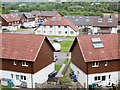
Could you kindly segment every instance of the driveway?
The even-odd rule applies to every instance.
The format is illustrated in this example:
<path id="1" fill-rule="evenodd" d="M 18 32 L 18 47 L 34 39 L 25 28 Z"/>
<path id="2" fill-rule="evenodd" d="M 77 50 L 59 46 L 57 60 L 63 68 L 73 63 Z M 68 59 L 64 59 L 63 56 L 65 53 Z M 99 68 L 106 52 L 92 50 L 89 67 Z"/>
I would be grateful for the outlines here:
<path id="1" fill-rule="evenodd" d="M 57 65 L 62 65 L 66 59 L 67 58 L 71 57 L 71 56 L 70 52 L 68 57 L 67 54 L 68 53 L 60 52 L 56 52 L 54 53 L 58 58 L 58 60 L 54 63 Z"/>
<path id="2" fill-rule="evenodd" d="M 23 34 L 29 34 L 34 33 L 35 28 L 33 28 L 23 31 L 13 32 L 11 33 Z"/>

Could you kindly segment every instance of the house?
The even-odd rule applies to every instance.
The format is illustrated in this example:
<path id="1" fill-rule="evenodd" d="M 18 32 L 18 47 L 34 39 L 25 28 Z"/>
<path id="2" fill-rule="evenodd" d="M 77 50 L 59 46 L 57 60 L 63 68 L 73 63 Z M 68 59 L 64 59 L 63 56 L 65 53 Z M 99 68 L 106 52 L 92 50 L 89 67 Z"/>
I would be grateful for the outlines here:
<path id="1" fill-rule="evenodd" d="M 48 78 L 48 74 L 50 74 L 54 69 L 54 62 L 53 64 L 54 56 L 54 49 L 50 42 L 49 42 L 48 38 L 42 35 L 36 35 L 20 34 L 4 33 L 0 34 L 0 35 L 2 38 L 2 45 L 0 49 L 1 49 L 0 51 L 2 51 L 0 55 L 0 68 L 0 78 L 4 78 L 9 79 L 13 82 L 15 86 L 19 86 L 23 84 L 23 82 L 26 86 L 27 84 L 27 88 L 35 88 L 35 83 L 44 83 Z"/>
<path id="2" fill-rule="evenodd" d="M 30 12 L 32 13 L 31 14 L 35 17 L 35 21 L 38 21 L 38 16 L 40 13 L 40 11 L 34 10 Z"/>
<path id="3" fill-rule="evenodd" d="M 21 24 L 20 23 L 20 19 L 18 18 L 17 17 L 15 14 L 3 14 L 5 15 L 1 15 L 2 21 L 2 30 L 6 29 L 11 30 L 15 30 L 20 29 Z"/>
<path id="4" fill-rule="evenodd" d="M 40 26 L 36 29 L 35 30 L 35 34 L 49 35 L 62 36 L 75 36 L 79 35 L 79 30 L 74 24 L 63 17 L 54 17 L 50 19 L 42 24 L 42 26 Z"/>
<path id="5" fill-rule="evenodd" d="M 23 12 L 23 13 L 27 18 L 26 17 L 27 21 L 27 22 L 24 23 L 24 26 L 27 27 L 34 27 L 35 25 L 35 18 L 31 13 L 27 12 Z"/>
<path id="6" fill-rule="evenodd" d="M 46 21 L 51 18 L 54 17 L 61 17 L 62 16 L 59 12 L 55 11 L 41 11 L 39 15 L 38 16 L 40 21 Z"/>
<path id="7" fill-rule="evenodd" d="M 80 30 L 81 32 L 82 30 L 83 34 L 91 34 L 91 31 L 93 28 L 92 24 L 93 26 L 93 20 L 94 18 L 98 18 L 100 16 L 65 16 L 63 17 L 67 19 L 76 25 L 76 28 L 77 26 Z"/>
<path id="8" fill-rule="evenodd" d="M 93 34 L 106 34 L 117 33 L 118 27 L 117 28 L 118 24 L 118 19 L 117 18 L 113 18 L 106 17 L 102 18 L 95 18 L 93 21 L 93 32 L 92 30 Z"/>
<path id="9" fill-rule="evenodd" d="M 20 19 L 21 26 L 24 26 L 25 27 L 27 22 L 27 18 L 25 14 L 23 13 L 14 13 L 17 17 L 18 18 Z"/>
<path id="10" fill-rule="evenodd" d="M 70 50 L 71 54 L 71 67 L 74 72 L 76 76 L 77 81 L 80 83 L 81 83 L 82 86 L 87 88 L 88 86 L 93 84 L 94 83 L 105 86 L 109 85 L 113 83 L 114 84 L 118 84 L 118 83 L 120 79 L 120 74 L 119 76 L 120 70 L 119 66 L 120 60 L 120 53 L 119 49 L 120 44 L 118 40 L 120 40 L 120 34 L 107 34 L 105 35 L 81 35 L 75 38 L 75 39 Z"/>

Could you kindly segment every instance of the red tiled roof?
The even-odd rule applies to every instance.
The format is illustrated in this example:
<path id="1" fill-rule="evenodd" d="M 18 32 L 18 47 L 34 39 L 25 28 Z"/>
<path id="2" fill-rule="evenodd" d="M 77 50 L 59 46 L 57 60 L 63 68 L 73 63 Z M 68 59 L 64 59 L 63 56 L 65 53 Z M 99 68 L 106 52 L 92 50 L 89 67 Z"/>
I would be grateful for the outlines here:
<path id="1" fill-rule="evenodd" d="M 3 17 L 7 22 L 18 21 L 21 19 L 17 18 L 18 17 L 14 14 L 5 14 L 0 16 Z"/>
<path id="2" fill-rule="evenodd" d="M 50 25 L 48 26 L 52 25 L 56 25 L 65 26 L 70 26 L 73 30 L 78 31 L 79 29 L 71 22 L 63 17 L 61 17 L 62 18 L 61 21 L 57 21 L 57 17 L 58 19 L 59 17 L 58 18 L 57 16 L 55 21 L 52 21 L 52 18 L 42 24 L 43 25 Z"/>
<path id="3" fill-rule="evenodd" d="M 118 37 L 120 40 L 120 35 L 116 34 L 109 34 L 105 35 L 95 35 L 79 36 L 78 35 L 77 40 L 79 44 L 79 46 L 82 52 L 85 62 L 97 61 L 112 60 L 116 59 L 120 59 L 118 56 L 119 56 L 118 47 L 119 46 L 118 43 Z M 101 38 L 101 40 L 104 46 L 104 48 L 94 48 L 93 43 L 91 40 L 91 38 Z M 73 47 L 74 46 L 70 47 L 73 48 Z"/>
<path id="4" fill-rule="evenodd" d="M 11 59 L 19 60 L 30 61 L 34 61 L 35 58 L 39 49 L 40 48 L 41 48 L 42 43 L 44 40 L 45 36 L 41 35 L 34 35 L 18 34 L 2 33 L 1 35 L 0 33 L 0 37 L 2 37 L 2 43 L 1 41 L 2 45 L 2 48 L 0 48 L 0 51 L 2 51 L 2 56 L 0 56 L 0 58 Z"/>
<path id="5" fill-rule="evenodd" d="M 115 15 L 119 15 L 117 14 L 112 14 L 111 13 L 110 18 L 115 18 Z"/>

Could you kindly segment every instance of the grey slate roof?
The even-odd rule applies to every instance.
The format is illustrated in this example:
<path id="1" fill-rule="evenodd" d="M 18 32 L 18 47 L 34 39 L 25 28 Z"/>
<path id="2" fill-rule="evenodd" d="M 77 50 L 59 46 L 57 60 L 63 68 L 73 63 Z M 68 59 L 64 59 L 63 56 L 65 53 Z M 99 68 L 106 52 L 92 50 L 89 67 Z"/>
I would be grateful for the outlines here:
<path id="1" fill-rule="evenodd" d="M 31 12 L 32 15 L 36 15 L 41 11 L 34 10 L 32 11 Z"/>
<path id="2" fill-rule="evenodd" d="M 35 18 L 31 13 L 27 12 L 26 12 L 22 14 L 26 14 L 24 15 L 28 18 Z"/>
<path id="3" fill-rule="evenodd" d="M 70 21 L 76 25 L 76 26 L 80 26 L 84 25 L 91 26 L 93 25 L 93 18 L 98 18 L 100 16 L 64 16 L 64 18 L 68 19 Z"/>
<path id="4" fill-rule="evenodd" d="M 57 16 L 55 15 L 59 12 L 55 11 L 41 11 L 39 15 L 40 16 Z"/>
<path id="5" fill-rule="evenodd" d="M 22 19 L 23 13 L 13 13 L 18 17 L 16 18 Z"/>

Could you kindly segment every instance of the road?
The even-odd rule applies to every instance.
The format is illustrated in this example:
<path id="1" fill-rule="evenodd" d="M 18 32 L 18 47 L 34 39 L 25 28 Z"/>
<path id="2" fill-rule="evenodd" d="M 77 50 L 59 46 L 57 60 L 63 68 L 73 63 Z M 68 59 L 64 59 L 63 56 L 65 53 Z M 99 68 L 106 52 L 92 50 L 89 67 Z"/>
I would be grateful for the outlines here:
<path id="1" fill-rule="evenodd" d="M 54 53 L 58 58 L 58 60 L 54 63 L 57 65 L 62 65 L 66 59 L 67 58 L 71 57 L 71 56 L 70 52 L 68 57 L 67 54 L 68 53 L 60 52 L 56 52 Z"/>
<path id="2" fill-rule="evenodd" d="M 70 38 L 62 37 L 58 37 L 62 40 L 73 41 L 74 39 L 75 38 Z M 51 42 L 53 42 L 53 39 L 56 37 L 48 37 Z"/>
<path id="3" fill-rule="evenodd" d="M 25 30 L 25 31 L 13 32 L 11 33 L 23 34 L 29 34 L 34 33 L 35 28 L 33 28 L 31 29 Z"/>

